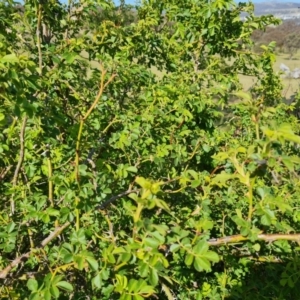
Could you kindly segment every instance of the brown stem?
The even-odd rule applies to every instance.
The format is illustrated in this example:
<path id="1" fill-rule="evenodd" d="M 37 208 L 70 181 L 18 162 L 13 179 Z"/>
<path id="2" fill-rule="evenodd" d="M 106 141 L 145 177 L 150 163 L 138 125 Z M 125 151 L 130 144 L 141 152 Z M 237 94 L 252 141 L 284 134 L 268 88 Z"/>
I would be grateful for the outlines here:
<path id="1" fill-rule="evenodd" d="M 31 254 L 32 254 L 40 248 L 43 248 L 59 235 L 72 223 L 68 222 L 66 223 L 60 227 L 58 227 L 46 238 L 42 241 L 40 247 L 35 248 L 30 250 L 29 252 L 25 253 L 18 257 L 13 260 L 6 268 L 1 271 L 0 272 L 0 279 L 5 279 L 8 275 L 11 270 L 18 265 L 24 260 L 29 258 Z"/>
<path id="2" fill-rule="evenodd" d="M 133 193 L 137 193 L 141 190 L 128 190 L 126 191 L 121 193 L 117 195 L 113 196 L 104 202 L 99 206 L 96 207 L 96 209 L 104 210 L 102 209 L 104 209 L 109 205 L 118 199 L 125 196 L 130 194 Z"/>
<path id="3" fill-rule="evenodd" d="M 15 170 L 12 185 L 13 183 L 13 188 L 15 188 L 17 184 L 19 174 L 22 164 L 24 160 L 25 148 L 25 141 L 24 136 L 25 138 L 25 132 L 27 121 L 27 117 L 25 114 L 22 124 L 20 134 L 20 146 L 19 159 Z M 11 200 L 11 213 L 14 214 L 15 208 L 14 198 L 14 194 L 13 193 Z"/>
<path id="4" fill-rule="evenodd" d="M 295 241 L 299 243 L 300 243 L 300 234 L 259 234 L 257 240 L 260 240 L 266 242 L 273 242 L 278 240 L 282 240 Z M 220 238 L 212 239 L 208 240 L 208 244 L 211 246 L 220 246 L 225 244 L 229 244 L 238 243 L 249 240 L 249 238 L 241 235 L 235 235 L 231 236 L 228 236 Z"/>
<path id="5" fill-rule="evenodd" d="M 41 36 L 42 28 L 41 24 L 42 14 L 42 6 L 40 3 L 38 7 L 37 17 L 38 21 L 37 25 L 37 29 L 36 33 L 37 37 L 37 43 L 39 58 L 39 74 L 42 75 L 42 58 L 41 41 Z"/>
<path id="6" fill-rule="evenodd" d="M 89 116 L 98 103 L 102 95 L 104 90 L 109 83 L 113 80 L 116 75 L 116 74 L 111 75 L 109 79 L 104 83 L 106 73 L 106 69 L 105 71 L 101 65 L 102 74 L 101 75 L 100 89 L 93 103 L 80 122 L 79 130 L 77 138 L 75 153 L 75 177 L 77 182 L 79 182 L 79 170 L 80 142 L 84 124 L 85 121 Z"/>
<path id="7" fill-rule="evenodd" d="M 0 180 L 3 180 L 4 178 L 10 170 L 12 167 L 13 166 L 9 166 L 1 172 L 0 176 Z"/>

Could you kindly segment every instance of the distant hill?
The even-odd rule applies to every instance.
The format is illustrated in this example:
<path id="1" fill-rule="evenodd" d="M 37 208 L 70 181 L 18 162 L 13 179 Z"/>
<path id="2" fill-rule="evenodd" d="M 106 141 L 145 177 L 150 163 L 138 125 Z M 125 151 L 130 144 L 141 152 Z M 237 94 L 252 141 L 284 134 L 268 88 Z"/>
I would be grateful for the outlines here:
<path id="1" fill-rule="evenodd" d="M 271 1 L 265 2 L 256 2 L 255 5 L 255 14 L 259 16 L 260 15 L 272 14 L 277 16 L 281 18 L 289 18 L 287 19 L 296 18 L 300 18 L 300 9 L 297 7 L 300 7 L 300 2 L 296 3 L 297 2 L 291 2 Z"/>

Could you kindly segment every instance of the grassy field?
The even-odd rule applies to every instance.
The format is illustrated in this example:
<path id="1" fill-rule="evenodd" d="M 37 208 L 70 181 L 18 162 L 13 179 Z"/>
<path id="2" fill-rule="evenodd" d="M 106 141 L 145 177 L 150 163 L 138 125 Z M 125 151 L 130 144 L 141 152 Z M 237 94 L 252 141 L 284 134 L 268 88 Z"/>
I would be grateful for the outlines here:
<path id="1" fill-rule="evenodd" d="M 277 59 L 274 66 L 274 71 L 279 72 L 280 70 L 280 64 L 282 63 L 289 67 L 291 71 L 296 68 L 300 68 L 300 52 L 298 52 L 293 59 L 289 59 L 289 54 L 277 54 Z M 282 75 L 282 80 L 284 87 L 282 93 L 283 98 L 288 99 L 297 92 L 300 88 L 300 79 L 285 78 Z M 249 88 L 255 84 L 256 78 L 252 76 L 248 76 L 240 75 L 240 80 L 243 86 L 245 91 L 249 90 Z M 159 77 L 163 76 L 164 72 L 160 72 L 154 67 L 152 67 L 151 70 L 154 73 Z M 95 62 L 92 62 L 92 67 L 94 68 L 99 66 L 99 64 Z M 82 52 L 82 56 L 87 58 L 87 53 Z"/>
<path id="2" fill-rule="evenodd" d="M 300 53 L 296 54 L 293 59 L 289 59 L 289 55 L 287 54 L 279 54 L 277 55 L 277 59 L 274 66 L 274 70 L 277 72 L 281 71 L 280 70 L 280 64 L 282 63 L 289 67 L 291 71 L 295 69 L 296 68 L 300 68 Z M 281 78 L 284 86 L 283 90 L 282 95 L 284 98 L 288 99 L 298 91 L 300 87 L 300 79 Z M 244 87 L 244 90 L 247 90 L 256 83 L 256 78 L 251 76 L 246 76 L 240 75 L 240 80 Z"/>

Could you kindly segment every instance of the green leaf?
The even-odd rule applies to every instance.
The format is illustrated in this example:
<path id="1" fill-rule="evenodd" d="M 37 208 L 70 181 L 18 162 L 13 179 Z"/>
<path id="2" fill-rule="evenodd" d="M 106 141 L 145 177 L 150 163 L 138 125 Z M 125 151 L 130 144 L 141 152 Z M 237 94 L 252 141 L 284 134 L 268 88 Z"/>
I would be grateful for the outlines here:
<path id="1" fill-rule="evenodd" d="M 166 286 L 163 282 L 162 285 L 162 290 L 165 294 L 166 295 L 168 300 L 174 300 L 174 298 L 170 290 L 167 285 Z"/>
<path id="2" fill-rule="evenodd" d="M 92 283 L 95 287 L 99 289 L 101 288 L 103 284 L 102 279 L 100 273 L 99 273 L 92 279 Z"/>
<path id="3" fill-rule="evenodd" d="M 216 185 L 220 187 L 220 188 L 225 187 L 227 187 L 227 181 L 232 179 L 236 178 L 236 176 L 235 174 L 231 174 L 225 173 L 224 171 L 219 174 L 218 174 L 211 179 L 211 185 Z"/>
<path id="4" fill-rule="evenodd" d="M 200 240 L 196 245 L 195 247 L 194 245 L 193 251 L 198 255 L 200 255 L 207 252 L 209 247 L 207 242 L 204 240 Z"/>
<path id="5" fill-rule="evenodd" d="M 177 251 L 180 249 L 180 245 L 178 244 L 172 244 L 170 247 L 170 251 L 175 253 Z"/>
<path id="6" fill-rule="evenodd" d="M 264 214 L 261 218 L 261 222 L 263 225 L 270 226 L 276 219 L 274 212 L 269 209 L 264 209 Z"/>
<path id="7" fill-rule="evenodd" d="M 207 271 L 211 271 L 211 265 L 208 259 L 201 257 L 195 257 L 194 264 L 193 264 L 195 269 L 199 272 L 204 271 L 202 270 Z"/>
<path id="8" fill-rule="evenodd" d="M 1 111 L 0 113 L 0 122 L 4 120 L 5 120 L 5 116 Z"/>
<path id="9" fill-rule="evenodd" d="M 158 277 L 158 273 L 156 269 L 152 268 L 150 270 L 149 279 L 152 286 L 156 286 L 158 283 L 159 278 Z"/>
<path id="10" fill-rule="evenodd" d="M 135 293 L 137 292 L 139 287 L 138 285 L 138 281 L 133 279 L 130 279 L 129 283 L 128 284 L 128 291 L 131 293 Z"/>
<path id="11" fill-rule="evenodd" d="M 160 208 L 164 209 L 166 212 L 171 213 L 171 211 L 168 205 L 165 201 L 161 200 L 162 199 L 155 198 L 155 205 Z"/>
<path id="12" fill-rule="evenodd" d="M 73 291 L 73 287 L 69 282 L 65 281 L 61 281 L 57 283 L 56 286 L 64 290 L 69 291 Z"/>
<path id="13" fill-rule="evenodd" d="M 44 299 L 47 300 L 51 300 L 51 293 L 49 289 L 46 289 L 44 292 Z"/>
<path id="14" fill-rule="evenodd" d="M 87 171 L 87 165 L 85 165 L 81 164 L 80 166 L 79 164 L 79 174 L 82 176 L 86 176 L 87 173 L 86 169 Z"/>
<path id="15" fill-rule="evenodd" d="M 259 246 L 261 245 L 257 243 L 252 246 L 253 248 L 256 252 L 260 251 L 261 246 Z"/>
<path id="16" fill-rule="evenodd" d="M 280 280 L 280 285 L 282 286 L 286 286 L 288 279 L 286 278 Z"/>
<path id="17" fill-rule="evenodd" d="M 56 286 L 52 285 L 51 284 L 50 289 L 51 295 L 55 297 L 53 298 L 59 298 L 60 293 L 58 288 Z"/>
<path id="18" fill-rule="evenodd" d="M 7 226 L 7 231 L 8 233 L 12 233 L 16 225 L 14 222 L 10 222 Z"/>
<path id="19" fill-rule="evenodd" d="M 32 278 L 27 281 L 27 286 L 29 290 L 33 292 L 36 291 L 37 291 L 38 287 L 38 283 L 34 278 L 33 280 Z"/>
<path id="20" fill-rule="evenodd" d="M 191 187 L 194 188 L 198 187 L 201 183 L 201 180 L 199 179 L 197 180 L 193 180 L 191 183 Z"/>
<path id="21" fill-rule="evenodd" d="M 142 177 L 138 177 L 140 176 L 136 177 L 135 182 L 143 188 L 146 189 L 150 189 L 151 186 L 151 182 L 150 182 L 144 178 Z"/>
<path id="22" fill-rule="evenodd" d="M 217 253 L 212 251 L 209 251 L 205 253 L 204 257 L 213 262 L 219 262 L 219 257 Z"/>
<path id="23" fill-rule="evenodd" d="M 62 57 L 64 58 L 67 64 L 72 64 L 77 57 L 77 54 L 76 53 L 66 52 L 68 53 L 64 53 Z"/>
<path id="24" fill-rule="evenodd" d="M 138 170 L 137 169 L 135 166 L 131 166 L 125 169 L 129 172 L 136 173 L 137 173 Z"/>
<path id="25" fill-rule="evenodd" d="M 146 263 L 145 262 L 141 262 L 139 266 L 139 273 L 142 278 L 143 276 L 143 278 L 148 276 L 149 270 L 149 265 Z"/>
<path id="26" fill-rule="evenodd" d="M 159 240 L 158 242 L 158 240 L 153 238 L 148 237 L 144 239 L 144 242 L 146 246 L 153 248 L 159 248 L 157 247 L 161 244 Z"/>
<path id="27" fill-rule="evenodd" d="M 285 157 L 287 158 L 282 158 L 282 161 L 283 163 L 291 173 L 292 172 L 294 171 L 294 163 L 289 159 L 291 158 Z"/>
<path id="28" fill-rule="evenodd" d="M 159 231 L 155 231 L 150 234 L 159 241 L 160 245 L 165 243 L 165 237 L 158 232 Z"/>
<path id="29" fill-rule="evenodd" d="M 150 295 L 154 293 L 155 292 L 154 287 L 153 287 L 149 285 L 146 285 L 144 286 L 139 289 L 139 293 L 142 294 L 150 294 Z"/>
<path id="30" fill-rule="evenodd" d="M 15 64 L 13 63 L 18 63 L 19 61 L 19 60 L 15 53 L 11 53 L 13 54 L 10 54 L 3 56 L 0 60 L 1 63 L 7 62 L 8 63 Z"/>
<path id="31" fill-rule="evenodd" d="M 74 257 L 74 261 L 77 265 L 74 266 L 76 267 L 80 270 L 83 270 L 85 261 L 84 257 L 83 257 L 80 255 L 75 255 Z"/>
<path id="32" fill-rule="evenodd" d="M 186 254 L 185 259 L 185 263 L 188 267 L 189 266 L 193 263 L 194 257 L 194 255 L 188 253 L 189 254 Z"/>
<path id="33" fill-rule="evenodd" d="M 97 271 L 99 267 L 98 263 L 95 258 L 88 256 L 86 256 L 86 259 L 91 268 L 95 271 Z"/>

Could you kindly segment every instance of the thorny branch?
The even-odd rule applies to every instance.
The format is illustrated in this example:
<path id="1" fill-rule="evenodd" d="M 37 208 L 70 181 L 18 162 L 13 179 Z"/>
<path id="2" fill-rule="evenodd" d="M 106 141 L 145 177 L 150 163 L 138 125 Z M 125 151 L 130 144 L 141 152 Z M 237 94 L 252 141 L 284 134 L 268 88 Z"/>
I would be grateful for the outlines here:
<path id="1" fill-rule="evenodd" d="M 141 190 L 128 190 L 126 191 L 121 193 L 117 195 L 113 196 L 104 202 L 100 205 L 95 208 L 98 209 L 102 210 L 106 208 L 106 207 L 118 199 L 124 196 L 128 195 L 132 193 L 137 193 Z"/>
<path id="2" fill-rule="evenodd" d="M 259 234 L 257 238 L 257 240 L 259 240 L 270 243 L 279 240 L 285 240 L 298 242 L 300 245 L 300 234 Z M 226 237 L 212 239 L 208 240 L 208 244 L 211 246 L 220 246 L 226 244 L 230 244 L 243 242 L 249 240 L 249 238 L 241 235 L 234 235 L 230 236 L 226 236 Z"/>
<path id="3" fill-rule="evenodd" d="M 28 252 L 21 255 L 13 260 L 6 268 L 1 271 L 0 272 L 0 279 L 5 279 L 8 275 L 11 270 L 18 265 L 24 260 L 28 259 L 30 256 L 32 254 L 37 250 L 40 248 L 43 248 L 59 235 L 72 223 L 68 222 L 66 223 L 60 227 L 58 227 L 46 238 L 41 242 L 40 247 L 34 248 L 32 249 Z"/>
<path id="4" fill-rule="evenodd" d="M 20 147 L 19 158 L 17 166 L 15 170 L 12 185 L 13 183 L 13 188 L 16 187 L 20 170 L 24 159 L 25 147 L 25 132 L 27 121 L 27 116 L 25 115 L 23 120 L 20 132 Z M 14 198 L 14 194 L 13 193 L 11 200 L 11 213 L 14 214 L 15 208 Z"/>

